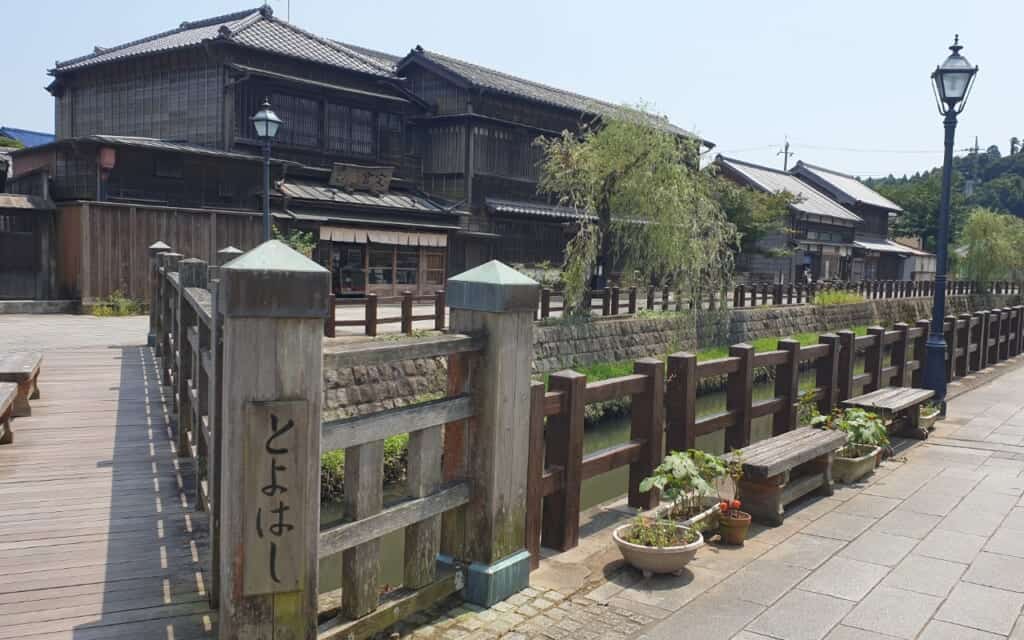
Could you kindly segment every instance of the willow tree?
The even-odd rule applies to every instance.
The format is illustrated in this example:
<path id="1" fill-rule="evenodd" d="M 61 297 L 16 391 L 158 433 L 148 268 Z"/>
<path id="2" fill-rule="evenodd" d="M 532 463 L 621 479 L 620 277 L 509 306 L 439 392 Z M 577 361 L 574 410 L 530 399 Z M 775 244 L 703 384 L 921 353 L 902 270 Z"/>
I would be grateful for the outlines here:
<path id="1" fill-rule="evenodd" d="M 962 263 L 963 268 L 969 278 L 977 282 L 984 284 L 1010 277 L 1017 277 L 1024 268 L 1024 256 L 1020 249 L 1024 240 L 1024 221 L 1012 215 L 998 212 L 978 206 L 971 211 L 961 234 L 961 247 L 965 253 Z"/>
<path id="2" fill-rule="evenodd" d="M 711 177 L 697 168 L 698 151 L 696 142 L 654 126 L 653 117 L 638 110 L 624 108 L 593 126 L 584 126 L 580 132 L 564 132 L 559 136 L 537 140 L 543 151 L 539 191 L 554 195 L 562 205 L 572 207 L 584 215 L 574 236 L 567 245 L 563 270 L 567 306 L 579 312 L 589 311 L 590 276 L 599 264 L 607 274 L 614 263 L 628 273 L 638 272 L 645 279 L 655 278 L 692 291 L 713 291 L 731 279 L 736 231 L 715 199 Z"/>

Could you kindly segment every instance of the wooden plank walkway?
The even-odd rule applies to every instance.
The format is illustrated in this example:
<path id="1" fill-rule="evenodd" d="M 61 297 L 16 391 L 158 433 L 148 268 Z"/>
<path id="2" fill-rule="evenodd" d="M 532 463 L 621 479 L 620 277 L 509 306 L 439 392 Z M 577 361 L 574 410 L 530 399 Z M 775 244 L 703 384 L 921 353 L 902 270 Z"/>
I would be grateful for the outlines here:
<path id="1" fill-rule="evenodd" d="M 194 511 L 188 484 L 192 477 L 191 461 L 177 459 L 152 350 L 144 347 L 89 347 L 76 349 L 45 350 L 40 383 L 41 398 L 32 403 L 33 416 L 14 420 L 14 444 L 0 447 L 0 638 L 55 639 L 158 638 L 172 640 L 216 637 L 216 619 L 207 602 L 208 531 L 206 514 Z"/>

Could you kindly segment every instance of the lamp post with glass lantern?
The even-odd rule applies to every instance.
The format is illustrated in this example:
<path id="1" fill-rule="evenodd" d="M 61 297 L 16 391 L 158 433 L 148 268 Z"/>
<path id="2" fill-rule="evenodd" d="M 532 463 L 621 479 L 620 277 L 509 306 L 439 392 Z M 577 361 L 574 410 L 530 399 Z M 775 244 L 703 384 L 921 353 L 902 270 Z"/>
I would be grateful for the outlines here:
<path id="1" fill-rule="evenodd" d="M 261 110 L 251 117 L 252 122 L 255 129 L 257 137 L 262 142 L 263 163 L 263 240 L 267 242 L 271 237 L 270 194 L 270 163 L 271 143 L 276 136 L 282 121 L 270 108 L 269 99 L 264 99 Z"/>
<path id="2" fill-rule="evenodd" d="M 930 331 L 926 344 L 926 361 L 923 379 L 925 387 L 935 391 L 935 399 L 945 410 L 946 380 L 946 345 L 943 332 L 945 315 L 946 275 L 948 250 L 950 194 L 954 138 L 958 114 L 962 112 L 979 67 L 973 66 L 960 53 L 958 34 L 950 48 L 951 54 L 932 74 L 933 88 L 938 109 L 944 117 L 945 139 L 941 197 L 938 221 L 936 255 L 936 268 L 933 307 Z"/>

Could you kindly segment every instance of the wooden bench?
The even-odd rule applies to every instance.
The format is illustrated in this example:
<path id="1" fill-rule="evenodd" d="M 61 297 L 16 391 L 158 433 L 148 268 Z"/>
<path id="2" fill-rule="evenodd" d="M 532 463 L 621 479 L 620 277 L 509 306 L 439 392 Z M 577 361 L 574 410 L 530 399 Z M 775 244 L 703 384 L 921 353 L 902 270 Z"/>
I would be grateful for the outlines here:
<path id="1" fill-rule="evenodd" d="M 37 383 L 42 361 L 42 354 L 38 352 L 16 352 L 0 354 L 0 382 L 11 382 L 17 384 L 17 392 L 13 405 L 13 417 L 32 415 L 29 400 L 39 398 L 40 394 Z"/>
<path id="2" fill-rule="evenodd" d="M 803 427 L 758 442 L 739 450 L 743 458 L 744 474 L 738 485 L 738 493 L 744 509 L 756 519 L 772 525 L 781 525 L 784 517 L 784 507 L 795 500 L 816 490 L 827 496 L 833 494 L 832 466 L 835 451 L 845 444 L 847 436 L 843 432 Z M 727 454 L 726 459 L 730 459 L 734 454 Z"/>
<path id="3" fill-rule="evenodd" d="M 0 382 L 0 445 L 5 444 L 11 444 L 13 441 L 13 436 L 11 422 L 14 402 L 17 395 L 17 384 L 10 382 Z"/>
<path id="4" fill-rule="evenodd" d="M 863 395 L 850 398 L 842 402 L 842 406 L 862 408 L 877 414 L 891 427 L 891 431 L 920 439 L 928 438 L 928 431 L 920 427 L 920 411 L 923 404 L 934 396 L 934 391 L 930 390 L 905 387 L 886 387 Z"/>

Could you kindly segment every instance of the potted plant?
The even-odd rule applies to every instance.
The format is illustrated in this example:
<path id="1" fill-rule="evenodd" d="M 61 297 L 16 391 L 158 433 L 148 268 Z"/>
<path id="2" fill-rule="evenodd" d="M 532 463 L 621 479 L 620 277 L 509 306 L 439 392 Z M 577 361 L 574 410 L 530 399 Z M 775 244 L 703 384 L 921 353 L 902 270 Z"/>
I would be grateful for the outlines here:
<path id="1" fill-rule="evenodd" d="M 938 418 L 941 412 L 941 405 L 931 402 L 927 402 L 921 407 L 918 426 L 922 429 L 931 430 Z"/>
<path id="2" fill-rule="evenodd" d="M 632 522 L 621 525 L 613 531 L 613 538 L 627 563 L 641 571 L 645 578 L 657 573 L 672 573 L 679 576 L 686 566 L 694 557 L 704 542 L 699 526 L 666 519 L 651 519 L 639 516 Z"/>
<path id="3" fill-rule="evenodd" d="M 726 462 L 719 457 L 694 448 L 684 452 L 670 452 L 655 470 L 652 476 L 644 479 L 639 486 L 640 491 L 645 492 L 655 488 L 659 490 L 662 496 L 673 502 L 667 510 L 666 516 L 689 524 L 708 523 L 719 507 L 715 485 L 717 479 L 726 475 L 727 469 Z"/>
<path id="4" fill-rule="evenodd" d="M 888 447 L 889 443 L 887 429 L 884 423 L 877 415 L 860 408 L 837 408 L 829 415 L 818 416 L 812 419 L 812 425 L 842 431 L 847 434 L 847 443 L 836 452 L 832 471 L 834 479 L 845 484 L 852 483 L 873 472 L 881 457 L 883 449 Z"/>
<path id="5" fill-rule="evenodd" d="M 720 541 L 725 544 L 743 546 L 751 523 L 751 515 L 741 510 L 742 502 L 738 499 L 739 493 L 739 482 L 743 476 L 743 463 L 741 451 L 735 451 L 729 460 L 727 468 L 727 474 L 733 482 L 733 499 L 720 501 L 718 522 Z"/>

